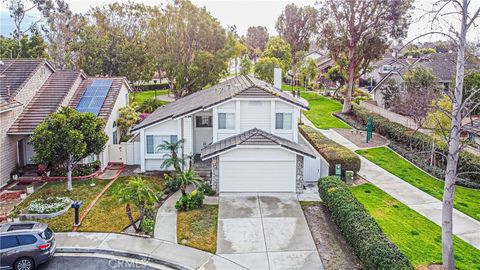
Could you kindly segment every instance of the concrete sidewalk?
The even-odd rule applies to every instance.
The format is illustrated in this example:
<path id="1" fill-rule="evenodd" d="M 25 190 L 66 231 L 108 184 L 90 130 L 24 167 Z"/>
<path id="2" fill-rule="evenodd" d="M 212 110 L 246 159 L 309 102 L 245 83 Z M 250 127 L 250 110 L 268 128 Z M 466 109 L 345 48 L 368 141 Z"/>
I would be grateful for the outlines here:
<path id="1" fill-rule="evenodd" d="M 441 226 L 442 202 L 439 200 L 392 174 L 363 157 L 359 155 L 361 160 L 361 168 L 358 174 L 388 194 L 438 225 Z M 480 250 L 480 222 L 455 209 L 454 208 L 453 219 L 453 233 L 466 242 Z M 305 116 L 304 119 L 305 124 L 313 127 L 323 134 L 327 137 L 344 146 L 354 151 L 359 149 L 358 147 L 333 130 L 323 130 L 316 128 Z"/>
<path id="2" fill-rule="evenodd" d="M 123 234 L 107 233 L 84 233 L 73 232 L 69 233 L 56 233 L 57 253 L 90 253 L 112 255 L 144 260 L 176 269 L 224 270 L 248 269 L 223 257 L 188 247 L 157 239 L 137 237 Z"/>

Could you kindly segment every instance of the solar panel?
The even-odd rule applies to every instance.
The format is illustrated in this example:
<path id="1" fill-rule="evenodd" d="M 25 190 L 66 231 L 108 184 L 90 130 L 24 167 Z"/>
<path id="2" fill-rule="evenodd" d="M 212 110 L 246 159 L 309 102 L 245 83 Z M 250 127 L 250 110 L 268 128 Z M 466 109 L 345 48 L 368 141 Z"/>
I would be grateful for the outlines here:
<path id="1" fill-rule="evenodd" d="M 107 95 L 112 84 L 112 80 L 99 79 L 95 79 L 90 86 L 86 87 L 85 91 L 76 108 L 80 112 L 89 112 L 93 113 L 98 116 L 98 115 Z"/>

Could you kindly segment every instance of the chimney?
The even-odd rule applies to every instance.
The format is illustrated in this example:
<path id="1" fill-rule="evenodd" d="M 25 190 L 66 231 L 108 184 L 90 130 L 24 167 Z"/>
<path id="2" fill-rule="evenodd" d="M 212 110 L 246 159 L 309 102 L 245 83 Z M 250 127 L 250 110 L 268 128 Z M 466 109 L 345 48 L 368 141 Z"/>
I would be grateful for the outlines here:
<path id="1" fill-rule="evenodd" d="M 281 89 L 282 83 L 282 72 L 281 68 L 274 68 L 274 87 L 278 88 L 276 89 Z"/>

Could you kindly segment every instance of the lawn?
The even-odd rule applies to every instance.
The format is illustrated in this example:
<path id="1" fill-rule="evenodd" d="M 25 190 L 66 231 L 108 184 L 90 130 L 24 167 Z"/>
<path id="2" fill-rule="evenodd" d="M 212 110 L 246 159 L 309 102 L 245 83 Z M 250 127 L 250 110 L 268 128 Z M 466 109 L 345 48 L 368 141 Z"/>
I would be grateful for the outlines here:
<path id="1" fill-rule="evenodd" d="M 292 86 L 288 84 L 282 83 L 281 90 L 286 91 L 291 91 L 292 89 Z M 296 92 L 298 90 L 302 91 L 306 91 L 306 90 L 303 86 L 299 85 L 295 86 L 293 88 Z"/>
<path id="2" fill-rule="evenodd" d="M 358 153 L 379 166 L 416 187 L 423 191 L 440 200 L 442 200 L 443 194 L 444 182 L 429 175 L 416 167 L 401 157 L 393 151 L 386 147 L 380 147 L 363 150 L 357 150 Z M 477 220 L 480 220 L 480 190 L 471 189 L 460 186 L 456 186 L 454 207 L 459 210 Z"/>
<path id="3" fill-rule="evenodd" d="M 202 208 L 178 213 L 177 222 L 177 235 L 178 243 L 212 253 L 216 253 L 217 233 L 218 207 L 217 205 L 204 205 Z"/>
<path id="4" fill-rule="evenodd" d="M 109 181 L 107 180 L 102 180 L 94 179 L 95 186 L 89 186 L 93 182 L 89 180 L 83 181 L 73 181 L 73 191 L 69 193 L 66 189 L 66 182 L 63 181 L 59 182 L 54 182 L 48 183 L 28 197 L 22 203 L 18 205 L 18 209 L 26 209 L 32 200 L 57 196 L 62 197 L 68 197 L 75 201 L 83 201 L 83 204 L 80 209 L 80 214 L 82 214 L 97 195 Z M 74 209 L 70 209 L 65 214 L 49 219 L 40 219 L 35 221 L 48 223 L 50 228 L 58 232 L 62 232 L 71 231 L 74 223 Z"/>
<path id="5" fill-rule="evenodd" d="M 125 211 L 125 205 L 120 203 L 117 195 L 126 183 L 130 177 L 119 177 L 112 185 L 102 196 L 96 204 L 87 215 L 78 229 L 78 231 L 107 232 L 114 232 L 119 233 L 121 232 L 130 225 L 128 218 Z M 159 192 L 163 189 L 163 180 L 157 177 L 153 177 L 141 176 L 145 181 L 150 184 L 153 189 Z M 135 220 L 139 218 L 139 213 L 137 208 L 133 205 L 131 205 L 133 216 Z"/>
<path id="6" fill-rule="evenodd" d="M 362 203 L 373 218 L 375 219 L 389 239 L 395 243 L 417 269 L 430 264 L 442 262 L 441 245 L 441 228 L 437 225 L 382 191 L 378 188 L 370 184 L 363 184 L 352 188 L 353 195 Z M 457 237 L 454 237 L 454 248 L 456 269 L 480 269 L 480 251 Z"/>
<path id="7" fill-rule="evenodd" d="M 164 89 L 166 90 L 160 90 L 154 91 L 152 90 L 135 93 L 130 93 L 130 100 L 139 104 L 146 100 L 153 99 L 155 96 L 155 92 L 157 96 L 164 95 L 168 94 L 169 89 Z"/>
<path id="8" fill-rule="evenodd" d="M 309 103 L 309 110 L 304 113 L 308 118 L 316 127 L 321 129 L 340 128 L 351 128 L 348 125 L 336 117 L 331 114 L 342 110 L 342 104 L 336 101 L 322 96 L 315 93 L 304 92 L 301 96 L 306 99 Z"/>

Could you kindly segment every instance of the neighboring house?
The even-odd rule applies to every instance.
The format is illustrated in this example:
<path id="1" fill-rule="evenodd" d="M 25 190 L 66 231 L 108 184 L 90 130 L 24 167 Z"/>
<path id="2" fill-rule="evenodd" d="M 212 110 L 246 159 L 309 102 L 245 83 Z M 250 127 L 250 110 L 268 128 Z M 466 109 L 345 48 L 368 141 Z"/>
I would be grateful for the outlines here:
<path id="1" fill-rule="evenodd" d="M 250 76 L 241 75 L 222 82 L 208 89 L 199 91 L 161 107 L 132 129 L 133 133 L 139 134 L 141 158 L 141 171 L 162 170 L 161 166 L 165 153 L 157 147 L 165 141 L 174 142 L 184 138 L 183 147 L 179 150 L 179 155 L 187 156 L 191 155 L 195 156 L 194 162 L 211 163 L 211 184 L 218 192 L 295 192 L 303 188 L 303 176 L 304 158 L 315 159 L 318 155 L 306 145 L 299 143 L 298 120 L 302 110 L 308 109 L 303 103 L 284 92 L 265 82 Z"/>
<path id="2" fill-rule="evenodd" d="M 372 78 L 377 84 L 390 73 L 393 73 L 395 76 L 395 73 L 401 70 L 407 69 L 413 64 L 417 62 L 420 58 L 400 58 L 384 57 L 384 58 L 376 62 L 371 65 L 371 71 L 361 77 L 368 82 Z"/>
<path id="3" fill-rule="evenodd" d="M 123 77 L 105 78 L 88 77 L 81 72 L 73 71 L 58 71 L 48 61 L 41 59 L 6 59 L 0 67 L 0 115 L 1 119 L 0 152 L 1 165 L 0 170 L 0 185 L 7 183 L 16 167 L 22 167 L 33 163 L 32 158 L 34 154 L 33 148 L 29 143 L 29 137 L 37 126 L 51 113 L 56 112 L 61 106 L 69 106 L 80 111 L 91 111 L 106 121 L 105 131 L 109 138 L 106 148 L 99 156 L 103 168 L 109 163 L 109 145 L 119 143 L 119 138 L 116 128 L 116 121 L 118 117 L 118 109 L 128 104 L 129 85 Z M 98 157 L 90 157 L 90 162 Z"/>
<path id="4" fill-rule="evenodd" d="M 463 126 L 462 130 L 468 134 L 468 138 L 473 142 L 480 145 L 480 118 L 478 118 Z"/>
<path id="5" fill-rule="evenodd" d="M 385 102 L 384 97 L 380 90 L 382 85 L 389 79 L 394 79 L 399 87 L 399 90 L 405 90 L 404 79 L 404 75 L 412 68 L 417 68 L 417 67 L 429 69 L 436 78 L 438 78 L 438 83 L 440 88 L 447 89 L 449 88 L 455 76 L 456 70 L 456 53 L 436 53 L 434 54 L 429 54 L 417 59 L 416 58 L 396 59 L 389 60 L 383 64 L 378 66 L 377 72 L 381 78 L 372 90 L 374 97 L 374 99 L 379 107 L 385 108 Z M 465 64 L 465 69 L 467 72 L 473 70 L 479 70 L 479 65 L 467 60 Z M 389 72 L 385 73 L 388 69 L 392 69 Z"/>

